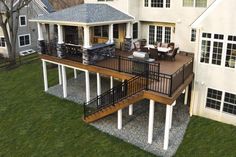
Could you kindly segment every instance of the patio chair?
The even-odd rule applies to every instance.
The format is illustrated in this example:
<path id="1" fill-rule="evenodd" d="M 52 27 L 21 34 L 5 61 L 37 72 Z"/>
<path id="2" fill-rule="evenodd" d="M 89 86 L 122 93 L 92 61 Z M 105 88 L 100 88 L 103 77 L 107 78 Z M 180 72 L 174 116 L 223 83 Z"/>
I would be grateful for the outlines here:
<path id="1" fill-rule="evenodd" d="M 168 43 L 162 43 L 161 46 L 162 47 L 168 48 Z"/>
<path id="2" fill-rule="evenodd" d="M 149 49 L 145 47 L 141 47 L 141 50 L 139 51 L 144 52 L 149 52 Z"/>
<path id="3" fill-rule="evenodd" d="M 175 47 L 175 43 L 172 42 L 168 44 L 168 48 L 171 48 L 172 51 Z"/>
<path id="4" fill-rule="evenodd" d="M 149 50 L 150 58 L 152 58 L 156 60 L 160 57 L 159 56 L 157 49 L 151 48 Z"/>
<path id="5" fill-rule="evenodd" d="M 160 48 L 162 43 L 161 42 L 157 42 L 156 45 L 157 49 L 159 46 Z"/>
<path id="6" fill-rule="evenodd" d="M 175 56 L 176 56 L 179 49 L 180 48 L 176 48 L 172 50 L 166 54 L 166 57 L 172 61 L 175 61 Z"/>
<path id="7" fill-rule="evenodd" d="M 135 52 L 136 51 L 140 51 L 140 43 L 139 42 L 135 42 L 133 43 L 134 47 Z"/>

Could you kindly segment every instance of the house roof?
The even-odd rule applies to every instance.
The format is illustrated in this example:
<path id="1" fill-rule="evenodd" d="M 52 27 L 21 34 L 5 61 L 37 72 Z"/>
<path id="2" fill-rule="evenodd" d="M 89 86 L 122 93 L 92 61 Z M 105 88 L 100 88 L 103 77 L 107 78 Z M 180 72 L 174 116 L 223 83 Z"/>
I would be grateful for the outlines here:
<path id="1" fill-rule="evenodd" d="M 73 7 L 62 10 L 57 12 L 51 13 L 47 15 L 41 16 L 35 19 L 34 19 L 30 21 L 41 22 L 57 22 L 78 23 L 87 24 L 102 23 L 118 21 L 130 21 L 134 19 L 134 18 L 106 4 L 82 4 Z"/>
<path id="2" fill-rule="evenodd" d="M 48 1 L 50 0 L 42 0 L 40 1 L 44 4 L 43 8 L 44 8 L 50 13 L 54 12 L 55 11 L 50 2 Z"/>

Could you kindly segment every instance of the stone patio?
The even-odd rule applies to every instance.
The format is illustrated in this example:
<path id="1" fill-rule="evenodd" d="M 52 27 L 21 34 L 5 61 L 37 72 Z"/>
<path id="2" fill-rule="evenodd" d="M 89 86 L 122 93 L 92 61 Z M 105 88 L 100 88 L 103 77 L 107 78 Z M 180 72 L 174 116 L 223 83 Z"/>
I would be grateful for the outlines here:
<path id="1" fill-rule="evenodd" d="M 164 135 L 165 117 L 166 109 L 165 105 L 163 105 L 156 103 L 155 108 L 154 128 L 153 137 L 153 143 L 148 145 L 147 141 L 148 129 L 149 107 L 149 100 L 144 100 L 139 102 L 134 105 L 134 114 L 131 116 L 128 115 L 128 110 L 127 108 L 123 110 L 123 126 L 122 130 L 117 130 L 117 112 L 107 117 L 97 121 L 91 124 L 98 129 L 109 134 L 117 137 L 142 149 L 152 153 L 159 156 L 173 156 L 182 141 L 183 137 L 189 121 L 188 106 L 183 105 L 183 95 L 178 100 L 176 105 L 173 109 L 173 118 L 172 127 L 170 131 L 169 143 L 169 147 L 167 151 L 163 150 Z M 68 83 L 68 100 L 73 101 L 82 104 L 85 100 L 85 78 L 84 73 L 80 73 L 77 79 L 69 79 L 67 85 Z M 97 87 L 96 82 L 96 77 L 95 73 L 90 75 L 90 80 L 91 98 L 97 97 L 96 96 Z M 48 93 L 62 98 L 62 85 L 57 85 L 48 89 Z M 110 88 L 110 79 L 102 77 L 101 80 L 102 88 L 102 92 L 103 92 Z M 118 83 L 118 81 L 114 81 L 114 85 Z"/>

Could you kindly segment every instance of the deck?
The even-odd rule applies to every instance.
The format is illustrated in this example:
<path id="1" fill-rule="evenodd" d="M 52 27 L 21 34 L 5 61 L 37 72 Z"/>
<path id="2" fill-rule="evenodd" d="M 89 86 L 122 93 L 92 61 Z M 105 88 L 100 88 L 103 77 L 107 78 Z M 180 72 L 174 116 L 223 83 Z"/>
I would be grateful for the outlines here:
<path id="1" fill-rule="evenodd" d="M 193 58 L 189 56 L 183 55 L 178 54 L 175 61 L 160 60 L 154 61 L 156 62 L 149 65 L 149 70 L 156 72 L 159 78 L 149 78 L 148 91 L 144 93 L 145 97 L 149 98 L 161 103 L 167 104 L 171 104 L 182 92 L 192 81 L 194 76 L 193 73 Z M 53 56 L 45 55 L 41 55 L 41 59 L 45 60 L 52 63 L 59 64 L 64 64 L 65 66 L 72 67 L 79 69 L 87 70 L 94 73 L 99 73 L 103 75 L 110 76 L 123 80 L 124 79 L 128 80 L 135 76 L 133 73 L 133 68 L 135 63 L 126 57 L 132 54 L 132 52 L 127 52 L 117 51 L 115 55 L 123 57 L 121 60 L 114 58 L 107 58 L 103 60 L 97 62 L 91 65 L 86 65 L 82 64 L 79 60 L 68 59 L 61 59 L 57 57 Z"/>

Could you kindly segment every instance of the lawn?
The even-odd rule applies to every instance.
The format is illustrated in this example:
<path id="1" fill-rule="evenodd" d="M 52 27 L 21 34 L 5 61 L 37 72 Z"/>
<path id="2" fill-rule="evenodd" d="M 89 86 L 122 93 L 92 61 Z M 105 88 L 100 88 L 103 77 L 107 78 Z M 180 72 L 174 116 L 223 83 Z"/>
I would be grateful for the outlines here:
<path id="1" fill-rule="evenodd" d="M 43 92 L 43 85 L 42 78 L 41 63 L 36 60 L 29 64 L 25 64 L 18 68 L 10 71 L 0 70 L 0 157 L 8 157 L 12 156 L 21 157 L 26 157 L 31 156 L 38 157 L 71 156 L 106 157 L 115 156 L 113 157 L 153 156 L 153 155 L 111 136 L 97 130 L 93 127 L 84 123 L 81 118 L 83 114 L 83 108 L 79 105 L 47 94 Z M 231 157 L 236 156 L 236 127 L 193 116 L 189 125 L 185 138 L 178 151 L 176 156 L 184 156 L 188 157 L 193 156 L 224 156 Z M 49 84 L 52 85 L 58 82 L 56 69 L 51 68 L 49 71 Z M 71 71 L 68 75 L 72 75 Z"/>

